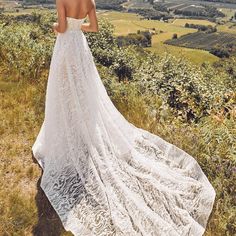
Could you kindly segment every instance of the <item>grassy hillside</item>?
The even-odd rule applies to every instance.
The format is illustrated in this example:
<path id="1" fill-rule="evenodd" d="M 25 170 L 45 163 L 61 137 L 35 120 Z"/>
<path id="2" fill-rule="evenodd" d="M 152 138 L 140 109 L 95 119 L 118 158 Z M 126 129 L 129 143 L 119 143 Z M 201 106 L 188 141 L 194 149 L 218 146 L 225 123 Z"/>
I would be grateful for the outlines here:
<path id="1" fill-rule="evenodd" d="M 235 154 L 236 132 L 235 128 L 236 116 L 236 95 L 235 91 L 236 81 L 236 57 L 227 58 L 211 65 L 207 61 L 201 66 L 193 65 L 182 58 L 178 58 L 166 53 L 161 55 L 151 54 L 139 47 L 131 47 L 119 48 L 116 43 L 112 24 L 100 19 L 100 32 L 96 34 L 86 34 L 90 46 L 101 77 L 110 97 L 119 111 L 124 115 L 127 120 L 137 126 L 150 131 L 181 148 L 196 158 L 205 173 L 216 190 L 217 195 L 213 211 L 210 217 L 205 236 L 218 236 L 227 235 L 232 236 L 236 234 L 235 184 L 236 180 L 236 161 Z M 55 18 L 55 14 L 44 14 L 40 16 L 36 14 L 28 22 L 13 17 L 0 19 L 0 94 L 1 98 L 0 111 L 1 126 L 0 131 L 0 147 L 1 151 L 0 170 L 0 235 L 22 236 L 29 235 L 54 235 L 59 236 L 72 235 L 64 232 L 59 220 L 39 186 L 41 171 L 38 165 L 32 161 L 31 148 L 43 121 L 46 86 L 50 59 L 55 38 L 51 30 L 51 25 Z"/>

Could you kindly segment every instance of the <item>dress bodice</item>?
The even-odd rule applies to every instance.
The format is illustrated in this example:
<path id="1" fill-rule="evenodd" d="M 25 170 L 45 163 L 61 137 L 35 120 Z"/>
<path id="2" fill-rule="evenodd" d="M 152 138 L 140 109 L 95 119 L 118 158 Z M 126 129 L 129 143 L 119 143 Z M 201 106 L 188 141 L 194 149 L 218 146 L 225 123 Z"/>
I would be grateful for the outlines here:
<path id="1" fill-rule="evenodd" d="M 86 18 L 83 18 L 79 19 L 70 17 L 66 17 L 67 21 L 67 29 L 70 30 L 80 30 L 80 28 L 85 19 Z"/>

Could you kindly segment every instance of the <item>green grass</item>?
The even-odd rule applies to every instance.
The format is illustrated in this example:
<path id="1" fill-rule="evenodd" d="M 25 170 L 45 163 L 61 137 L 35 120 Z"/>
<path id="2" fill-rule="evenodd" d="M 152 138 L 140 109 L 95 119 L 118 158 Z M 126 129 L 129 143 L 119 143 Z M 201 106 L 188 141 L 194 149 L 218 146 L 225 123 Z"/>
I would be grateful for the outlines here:
<path id="1" fill-rule="evenodd" d="M 45 225 L 49 224 L 54 225 L 55 217 L 59 223 L 57 215 L 54 215 L 51 219 L 52 212 L 49 212 L 48 215 L 42 215 L 40 220 L 38 213 L 36 197 L 39 193 L 37 186 L 37 182 L 41 173 L 40 167 L 32 162 L 31 148 L 39 131 L 44 115 L 44 91 L 45 81 L 41 84 L 32 84 L 25 82 L 14 81 L 10 78 L 4 79 L 0 76 L 0 97 L 1 95 L 0 112 L 1 123 L 0 130 L 0 150 L 1 154 L 0 171 L 0 235 L 19 236 L 32 235 L 33 228 L 38 224 L 38 220 L 42 221 L 46 217 Z M 59 228 L 62 236 L 68 236 L 73 234 L 65 232 L 60 224 L 53 226 Z M 45 207 L 45 200 L 40 200 L 43 208 Z"/>
<path id="2" fill-rule="evenodd" d="M 31 161 L 29 148 L 36 133 L 38 124 L 32 105 L 32 95 L 35 95 L 37 92 L 36 88 L 15 82 L 6 81 L 1 78 L 0 84 L 1 104 L 0 114 L 1 120 L 1 126 L 0 133 L 1 137 L 0 142 L 1 151 L 0 180 L 0 203 L 1 201 L 0 210 L 1 211 L 0 218 L 1 223 L 0 230 L 0 235 L 29 235 L 31 226 L 35 224 L 37 220 L 37 211 L 34 199 L 36 188 L 35 183 L 40 173 L 38 168 Z"/>

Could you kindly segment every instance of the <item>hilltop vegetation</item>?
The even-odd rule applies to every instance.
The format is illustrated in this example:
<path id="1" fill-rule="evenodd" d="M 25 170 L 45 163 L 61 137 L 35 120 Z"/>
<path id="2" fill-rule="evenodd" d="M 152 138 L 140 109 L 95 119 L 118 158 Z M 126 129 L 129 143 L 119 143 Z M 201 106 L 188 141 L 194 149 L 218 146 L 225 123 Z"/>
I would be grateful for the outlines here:
<path id="1" fill-rule="evenodd" d="M 166 53 L 161 56 L 145 51 L 142 47 L 134 46 L 119 47 L 114 32 L 113 25 L 99 17 L 100 33 L 86 33 L 100 75 L 110 97 L 121 113 L 131 122 L 137 126 L 148 130 L 183 149 L 196 158 L 216 190 L 217 194 L 213 211 L 205 235 L 209 236 L 236 235 L 235 187 L 236 177 L 236 160 L 235 153 L 236 133 L 235 129 L 236 113 L 236 58 L 232 56 L 227 59 L 223 59 L 212 65 L 206 62 L 199 66 L 193 65 L 182 58 L 177 58 Z M 0 20 L 0 56 L 1 64 L 0 68 L 1 116 L 2 124 L 0 131 L 1 136 L 0 189 L 0 235 L 30 235 L 33 230 L 40 230 L 41 235 L 66 235 L 49 205 L 42 202 L 37 207 L 35 201 L 39 196 L 37 192 L 36 183 L 40 175 L 39 167 L 32 163 L 30 148 L 34 141 L 44 117 L 45 91 L 52 50 L 55 37 L 51 29 L 52 22 L 56 19 L 54 14 L 34 14 L 24 17 L 2 16 Z M 43 226 L 39 227 L 38 221 L 43 221 Z"/>
<path id="2" fill-rule="evenodd" d="M 125 0 L 96 0 L 96 3 L 97 9 L 106 9 L 121 10 L 123 9 L 121 5 L 123 3 L 127 1 Z M 55 4 L 55 1 L 53 0 L 23 0 L 22 3 L 25 6 L 33 4 L 45 4 L 43 5 L 51 4 Z"/>

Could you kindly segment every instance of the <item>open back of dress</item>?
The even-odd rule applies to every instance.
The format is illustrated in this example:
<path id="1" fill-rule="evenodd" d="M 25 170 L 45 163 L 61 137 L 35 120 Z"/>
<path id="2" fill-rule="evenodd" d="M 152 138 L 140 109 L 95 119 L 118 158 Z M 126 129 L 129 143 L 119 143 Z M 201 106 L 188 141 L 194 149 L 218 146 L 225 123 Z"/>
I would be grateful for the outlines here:
<path id="1" fill-rule="evenodd" d="M 45 118 L 37 138 L 32 148 L 33 154 L 43 169 L 41 186 L 52 205 L 58 214 L 66 230 L 70 231 L 77 236 L 175 236 L 199 236 L 203 234 L 215 200 L 215 191 L 194 158 L 184 151 L 156 135 L 136 127 L 125 119 L 112 103 L 106 91 L 98 72 L 85 36 L 79 28 L 84 20 L 67 17 L 68 27 L 65 33 L 59 33 L 56 39 L 50 67 L 46 95 Z"/>

